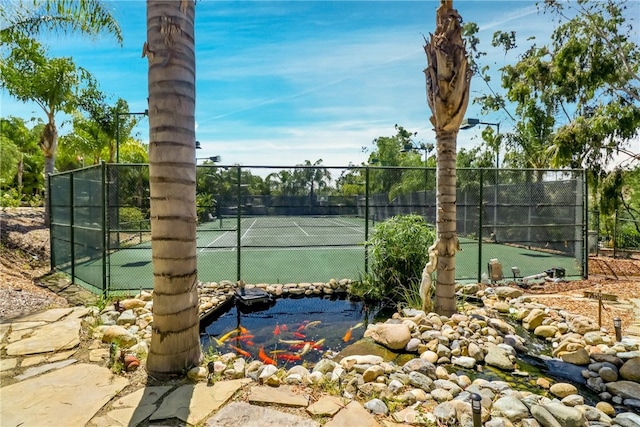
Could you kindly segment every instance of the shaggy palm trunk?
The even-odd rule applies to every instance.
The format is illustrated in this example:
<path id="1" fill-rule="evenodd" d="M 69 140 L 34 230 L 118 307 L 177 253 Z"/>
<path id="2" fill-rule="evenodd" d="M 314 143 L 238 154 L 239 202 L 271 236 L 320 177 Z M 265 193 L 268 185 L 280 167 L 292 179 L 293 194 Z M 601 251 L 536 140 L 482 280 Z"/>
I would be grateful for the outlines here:
<path id="1" fill-rule="evenodd" d="M 45 182 L 48 182 L 47 177 L 55 172 L 55 162 L 58 140 L 57 128 L 52 114 L 48 114 L 48 121 L 45 125 L 41 134 L 39 143 L 44 155 L 44 166 Z M 46 227 L 50 225 L 50 215 L 49 190 L 48 185 L 45 184 L 45 201 L 44 199 L 45 214 L 44 218 Z"/>
<path id="2" fill-rule="evenodd" d="M 438 314 L 449 316 L 456 312 L 455 289 L 455 255 L 459 245 L 456 229 L 456 142 L 458 131 L 468 105 L 471 73 L 468 65 L 464 43 L 462 36 L 461 17 L 453 7 L 453 0 L 441 0 L 441 4 L 437 11 L 435 34 L 430 34 L 430 40 L 425 46 L 428 66 L 425 70 L 428 103 L 432 113 L 430 120 L 436 131 L 437 155 L 437 204 L 436 224 L 437 240 L 429 249 L 429 261 L 423 270 L 420 290 L 425 311 L 431 311 L 431 301 L 432 273 L 436 270 L 436 296 L 434 309 Z"/>
<path id="3" fill-rule="evenodd" d="M 194 2 L 190 0 L 174 1 L 148 0 L 147 5 L 147 41 L 143 49 L 149 61 L 148 79 L 150 140 L 149 161 L 152 250 L 154 285 L 153 330 L 147 364 L 148 372 L 158 374 L 174 374 L 181 373 L 200 362 L 196 251 L 195 156 L 195 81 Z"/>

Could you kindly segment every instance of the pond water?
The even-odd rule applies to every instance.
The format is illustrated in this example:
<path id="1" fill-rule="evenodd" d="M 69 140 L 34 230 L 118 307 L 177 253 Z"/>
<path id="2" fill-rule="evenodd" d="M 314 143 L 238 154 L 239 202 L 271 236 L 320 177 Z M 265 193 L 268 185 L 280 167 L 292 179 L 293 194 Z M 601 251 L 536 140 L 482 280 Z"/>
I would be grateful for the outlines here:
<path id="1" fill-rule="evenodd" d="M 278 366 L 305 362 L 316 363 L 326 351 L 338 352 L 361 338 L 367 326 L 373 319 L 372 310 L 364 302 L 343 298 L 306 297 L 304 298 L 279 298 L 272 303 L 248 308 L 235 305 L 202 328 L 201 341 L 205 352 L 210 350 L 222 353 L 233 351 L 247 358 L 262 359 L 260 349 L 264 351 L 263 355 L 277 361 Z"/>

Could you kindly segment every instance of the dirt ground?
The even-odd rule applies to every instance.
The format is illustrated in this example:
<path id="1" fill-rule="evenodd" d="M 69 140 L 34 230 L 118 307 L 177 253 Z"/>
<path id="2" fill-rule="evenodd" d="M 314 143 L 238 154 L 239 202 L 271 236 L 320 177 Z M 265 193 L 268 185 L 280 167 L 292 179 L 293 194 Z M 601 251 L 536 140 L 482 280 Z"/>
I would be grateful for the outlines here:
<path id="1" fill-rule="evenodd" d="M 0 211 L 0 319 L 6 319 L 21 314 L 48 308 L 66 306 L 68 301 L 41 285 L 43 277 L 49 274 L 49 231 L 44 225 L 44 210 L 40 208 L 7 208 Z M 633 298 L 640 298 L 640 260 L 595 257 L 589 259 L 589 279 L 576 281 L 553 283 L 546 283 L 538 289 L 530 289 L 526 292 L 534 294 L 536 299 L 550 306 L 562 308 L 597 319 L 599 302 L 582 298 L 584 291 L 599 292 L 616 295 L 623 302 Z M 633 314 L 626 304 L 606 302 L 603 307 L 603 325 L 611 325 L 613 317 L 622 317 L 624 326 L 632 324 Z"/>

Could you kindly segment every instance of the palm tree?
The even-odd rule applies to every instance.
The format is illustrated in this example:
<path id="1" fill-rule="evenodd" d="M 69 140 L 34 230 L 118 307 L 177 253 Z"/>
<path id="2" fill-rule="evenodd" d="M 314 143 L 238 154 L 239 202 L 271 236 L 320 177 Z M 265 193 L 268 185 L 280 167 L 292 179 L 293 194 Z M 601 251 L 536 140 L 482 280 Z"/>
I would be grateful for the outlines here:
<path id="1" fill-rule="evenodd" d="M 154 278 L 154 324 L 147 362 L 147 372 L 163 375 L 176 374 L 198 364 L 200 360 L 196 249 L 196 219 L 195 114 L 195 50 L 194 33 L 195 3 L 191 0 L 180 1 L 151 1 L 147 3 L 147 40 L 143 48 L 149 63 L 148 79 L 149 97 L 149 171 L 153 274 Z"/>
<path id="2" fill-rule="evenodd" d="M 31 37 L 44 32 L 79 32 L 86 35 L 94 36 L 102 32 L 107 32 L 115 36 L 118 42 L 122 44 L 122 36 L 120 27 L 103 2 L 96 0 L 36 0 L 28 1 L 18 0 L 14 1 L 0 2 L 0 20 L 3 24 L 0 33 L 3 43 L 16 38 Z"/>
<path id="3" fill-rule="evenodd" d="M 453 0 L 441 0 L 436 17 L 436 30 L 424 47 L 428 64 L 425 70 L 428 103 L 432 113 L 430 120 L 436 132 L 437 164 L 437 209 L 436 224 L 437 240 L 429 249 L 429 261 L 423 270 L 420 290 L 425 311 L 429 311 L 431 302 L 431 274 L 436 271 L 436 289 L 435 312 L 448 316 L 456 312 L 455 289 L 455 255 L 459 245 L 456 229 L 456 151 L 457 135 L 468 105 L 470 80 L 472 73 L 467 61 L 465 46 L 462 37 L 461 17 L 453 7 Z"/>

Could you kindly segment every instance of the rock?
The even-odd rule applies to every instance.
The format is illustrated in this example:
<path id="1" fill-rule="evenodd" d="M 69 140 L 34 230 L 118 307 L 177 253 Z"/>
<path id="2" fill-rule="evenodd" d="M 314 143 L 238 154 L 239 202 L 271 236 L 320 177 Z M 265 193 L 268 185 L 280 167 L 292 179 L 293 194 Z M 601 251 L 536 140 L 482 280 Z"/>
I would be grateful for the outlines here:
<path id="1" fill-rule="evenodd" d="M 640 399 L 640 383 L 629 381 L 624 380 L 621 381 L 606 383 L 606 387 L 607 391 L 611 393 L 624 399 Z"/>
<path id="2" fill-rule="evenodd" d="M 146 301 L 145 300 L 133 298 L 134 299 L 125 299 L 119 302 L 120 307 L 124 309 L 125 311 L 128 310 L 145 307 L 146 303 Z"/>
<path id="3" fill-rule="evenodd" d="M 409 327 L 405 324 L 379 323 L 368 327 L 364 334 L 364 337 L 371 337 L 376 342 L 392 350 L 403 350 L 411 338 L 411 332 Z"/>
<path id="4" fill-rule="evenodd" d="M 598 375 L 602 378 L 604 382 L 614 382 L 618 380 L 618 370 L 609 366 L 604 366 L 598 370 Z"/>
<path id="5" fill-rule="evenodd" d="M 122 348 L 129 348 L 137 343 L 137 337 L 129 332 L 126 328 L 116 325 L 105 327 L 103 331 L 102 341 L 106 343 L 117 342 Z"/>
<path id="6" fill-rule="evenodd" d="M 569 351 L 560 353 L 559 356 L 564 362 L 569 363 L 576 365 L 588 365 L 590 362 L 590 357 L 588 352 L 584 348 L 580 348 L 575 351 Z"/>
<path id="7" fill-rule="evenodd" d="M 452 357 L 451 362 L 455 365 L 461 366 L 465 368 L 470 368 L 468 369 L 474 368 L 477 362 L 473 357 L 463 356 L 457 357 L 453 356 L 455 357 Z"/>
<path id="8" fill-rule="evenodd" d="M 599 329 L 598 325 L 596 324 L 594 320 L 585 316 L 577 315 L 571 317 L 567 319 L 567 322 L 571 331 L 579 334 L 583 335 L 591 331 L 598 331 Z"/>
<path id="9" fill-rule="evenodd" d="M 495 294 L 500 298 L 507 298 L 511 299 L 513 298 L 517 298 L 523 295 L 523 292 L 519 289 L 506 286 L 499 286 L 495 288 L 494 287 Z"/>
<path id="10" fill-rule="evenodd" d="M 385 403 L 381 399 L 374 398 L 364 404 L 364 408 L 376 415 L 384 415 L 388 414 L 389 410 Z"/>
<path id="11" fill-rule="evenodd" d="M 617 367 L 619 367 L 618 368 L 622 366 L 624 362 L 618 357 L 614 354 L 597 353 L 593 353 L 590 355 L 593 360 L 597 362 L 607 362 L 611 363 Z"/>
<path id="12" fill-rule="evenodd" d="M 567 383 L 557 383 L 552 385 L 549 389 L 550 393 L 562 399 L 567 396 L 577 393 L 577 389 L 574 385 Z"/>
<path id="13" fill-rule="evenodd" d="M 533 330 L 542 324 L 542 322 L 546 316 L 544 310 L 537 308 L 532 310 L 522 321 L 522 326 L 528 330 Z"/>
<path id="14" fill-rule="evenodd" d="M 116 324 L 121 326 L 126 325 L 134 325 L 136 322 L 137 317 L 131 308 L 130 310 L 126 310 L 121 313 L 116 321 Z"/>
<path id="15" fill-rule="evenodd" d="M 580 405 L 584 405 L 585 402 L 583 397 L 577 394 L 571 394 L 561 399 L 561 402 L 566 406 L 575 407 Z"/>
<path id="16" fill-rule="evenodd" d="M 564 427 L 582 427 L 588 425 L 583 413 L 578 409 L 566 406 L 561 403 L 556 401 L 553 401 L 549 403 L 543 404 L 543 408 L 550 412 L 557 421 Z"/>
<path id="17" fill-rule="evenodd" d="M 513 396 L 505 396 L 496 400 L 493 404 L 491 411 L 492 417 L 502 415 L 512 422 L 516 422 L 528 417 L 529 415 L 529 410 L 525 404 L 521 402 L 521 400 Z"/>
<path id="18" fill-rule="evenodd" d="M 364 382 L 370 382 L 374 381 L 380 376 L 384 374 L 384 369 L 379 365 L 373 365 L 366 369 L 362 374 Z"/>
<path id="19" fill-rule="evenodd" d="M 614 407 L 609 403 L 604 401 L 601 401 L 596 404 L 595 408 L 602 412 L 608 416 L 611 416 L 609 417 L 615 416 L 616 412 Z"/>
<path id="20" fill-rule="evenodd" d="M 632 381 L 640 383 L 640 357 L 635 357 L 637 358 L 632 358 L 627 360 L 622 366 L 619 370 L 619 376 L 625 380 Z"/>
<path id="21" fill-rule="evenodd" d="M 539 405 L 533 405 L 530 409 L 531 414 L 542 426 L 547 427 L 563 427 L 548 410 Z"/>
<path id="22" fill-rule="evenodd" d="M 485 357 L 485 362 L 487 365 L 496 367 L 503 370 L 510 371 L 514 371 L 514 367 L 509 357 L 507 352 L 503 349 L 494 344 L 488 343 L 488 351 Z"/>
<path id="23" fill-rule="evenodd" d="M 409 373 L 414 371 L 419 372 L 431 378 L 436 378 L 436 368 L 434 364 L 420 358 L 414 358 L 403 365 L 402 369 L 405 373 Z"/>
<path id="24" fill-rule="evenodd" d="M 534 335 L 546 338 L 553 337 L 555 336 L 558 331 L 557 327 L 553 325 L 541 325 L 534 329 Z"/>
<path id="25" fill-rule="evenodd" d="M 207 380 L 208 374 L 208 372 L 206 368 L 200 366 L 190 369 L 187 373 L 187 377 L 192 380 L 195 381 L 203 381 Z"/>
<path id="26" fill-rule="evenodd" d="M 635 427 L 640 426 L 640 415 L 628 412 L 622 413 L 617 415 L 613 420 L 616 424 L 625 427 Z"/>
<path id="27" fill-rule="evenodd" d="M 428 392 L 432 391 L 433 387 L 433 380 L 428 376 L 416 371 L 409 372 L 409 384 L 424 390 Z"/>
<path id="28" fill-rule="evenodd" d="M 406 343 L 405 351 L 410 353 L 418 351 L 418 347 L 421 342 L 422 341 L 418 338 L 411 338 L 407 344 Z"/>
<path id="29" fill-rule="evenodd" d="M 434 364 L 436 363 L 438 359 L 438 355 L 434 352 L 430 350 L 428 350 L 423 352 L 420 356 L 420 358 Z"/>
<path id="30" fill-rule="evenodd" d="M 447 401 L 453 400 L 453 396 L 452 393 L 447 390 L 438 388 L 434 388 L 430 393 L 434 400 L 439 403 Z"/>

